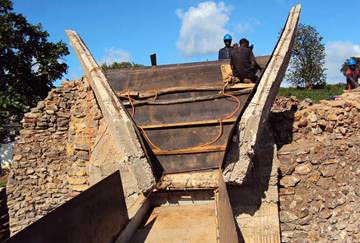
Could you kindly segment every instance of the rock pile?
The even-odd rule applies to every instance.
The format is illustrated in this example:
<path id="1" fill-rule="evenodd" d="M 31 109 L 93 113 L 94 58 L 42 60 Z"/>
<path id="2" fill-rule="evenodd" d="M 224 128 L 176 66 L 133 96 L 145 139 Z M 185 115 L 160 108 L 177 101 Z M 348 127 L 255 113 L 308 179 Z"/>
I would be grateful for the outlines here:
<path id="1" fill-rule="evenodd" d="M 31 112 L 25 114 L 22 123 L 23 128 L 16 140 L 13 160 L 7 186 L 8 202 L 11 234 L 14 234 L 81 192 L 89 187 L 86 170 L 89 159 L 89 149 L 94 141 L 99 121 L 102 116 L 91 90 L 84 80 L 64 82 L 62 87 L 51 90 L 45 100 L 38 103 L 36 107 L 31 109 Z"/>
<path id="2" fill-rule="evenodd" d="M 360 109 L 360 91 L 356 91 L 342 95 L 340 100 L 328 101 L 322 101 L 318 104 L 312 104 L 310 100 L 300 102 L 295 99 L 279 99 L 274 107 L 274 113 L 272 117 L 272 125 L 276 134 L 278 146 L 282 148 L 278 151 L 278 157 L 280 161 L 280 179 L 279 192 L 281 229 L 283 242 L 357 242 L 360 238 L 360 210 L 358 206 L 360 202 L 360 150 L 360 129 L 359 125 L 360 119 L 359 113 Z"/>

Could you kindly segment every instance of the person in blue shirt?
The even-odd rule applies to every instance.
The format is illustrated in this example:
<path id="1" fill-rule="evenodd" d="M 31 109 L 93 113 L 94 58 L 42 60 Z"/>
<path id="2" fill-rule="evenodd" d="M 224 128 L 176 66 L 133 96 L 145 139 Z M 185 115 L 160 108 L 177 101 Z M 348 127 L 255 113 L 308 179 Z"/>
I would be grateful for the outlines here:
<path id="1" fill-rule="evenodd" d="M 232 49 L 233 49 L 231 45 L 232 39 L 231 35 L 230 34 L 226 34 L 224 37 L 224 41 L 225 47 L 219 50 L 218 60 L 225 59 L 230 59 Z"/>

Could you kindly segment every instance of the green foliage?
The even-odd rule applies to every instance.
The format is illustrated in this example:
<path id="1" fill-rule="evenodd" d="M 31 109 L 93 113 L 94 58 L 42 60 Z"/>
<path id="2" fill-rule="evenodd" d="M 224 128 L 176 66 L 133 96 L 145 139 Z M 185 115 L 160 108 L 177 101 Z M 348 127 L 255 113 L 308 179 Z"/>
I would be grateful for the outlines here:
<path id="1" fill-rule="evenodd" d="M 101 65 L 102 68 L 106 70 L 107 69 L 118 69 L 129 68 L 137 67 L 141 67 L 145 66 L 141 64 L 137 64 L 132 62 L 114 62 L 111 64 L 107 64 L 105 63 Z"/>
<path id="2" fill-rule="evenodd" d="M 13 3 L 9 0 L 0 0 L 0 124 L 2 124 L 12 116 L 16 116 L 21 117 L 23 113 L 30 107 L 35 105 L 41 99 L 45 98 L 50 89 L 53 87 L 53 81 L 60 78 L 67 70 L 67 65 L 60 59 L 69 54 L 66 44 L 62 42 L 53 43 L 48 41 L 49 34 L 42 30 L 41 24 L 35 25 L 29 24 L 24 16 L 13 12 Z"/>
<path id="3" fill-rule="evenodd" d="M 298 27 L 290 64 L 290 68 L 286 78 L 288 79 L 293 86 L 298 87 L 302 87 L 308 89 L 316 88 L 320 88 L 324 87 L 326 83 L 325 64 L 325 56 L 326 58 L 325 47 L 322 42 L 323 38 L 314 27 L 308 25 L 300 24 Z"/>
<path id="4" fill-rule="evenodd" d="M 348 66 L 347 61 L 350 59 L 346 59 L 348 60 L 345 60 L 340 70 L 340 73 L 341 71 L 344 75 L 345 73 L 348 68 Z M 359 69 L 360 69 L 360 57 L 351 57 L 354 58 L 357 62 L 356 68 Z"/>
<path id="5" fill-rule="evenodd" d="M 281 87 L 279 91 L 279 96 L 289 97 L 294 96 L 301 100 L 303 100 L 306 98 L 310 98 L 314 103 L 319 102 L 319 100 L 325 99 L 329 99 L 329 97 L 334 96 L 341 95 L 346 87 L 346 85 L 344 84 L 337 84 L 331 85 L 327 84 L 323 89 L 318 89 L 308 90 L 304 88 L 299 88 L 289 87 L 287 88 Z"/>

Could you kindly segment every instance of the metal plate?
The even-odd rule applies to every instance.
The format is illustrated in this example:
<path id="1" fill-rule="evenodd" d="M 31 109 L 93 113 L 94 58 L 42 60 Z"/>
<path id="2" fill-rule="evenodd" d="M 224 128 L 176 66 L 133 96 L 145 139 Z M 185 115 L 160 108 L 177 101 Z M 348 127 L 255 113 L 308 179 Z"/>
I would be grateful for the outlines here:
<path id="1" fill-rule="evenodd" d="M 108 243 L 113 242 L 122 229 L 129 221 L 127 210 L 125 203 L 119 170 L 111 175 L 48 214 L 18 233 L 6 241 L 10 243 L 21 243 L 25 242 L 30 243 L 68 243 L 72 242 L 76 243 L 81 242 L 94 243 L 101 242 Z"/>
<path id="2" fill-rule="evenodd" d="M 115 70 L 109 70 L 106 74 L 110 84 L 115 92 L 134 91 L 138 92 L 149 91 L 155 91 L 161 89 L 177 87 L 198 87 L 202 86 L 221 87 L 224 85 L 222 80 L 221 65 L 229 61 L 215 61 L 213 62 L 206 62 L 183 64 L 160 66 L 153 68 L 142 68 Z M 226 97 L 204 101 L 198 101 L 190 103 L 186 103 L 162 105 L 135 105 L 135 111 L 134 120 L 137 126 L 146 125 L 151 125 L 170 124 L 182 122 L 190 122 L 222 119 L 235 111 L 238 104 L 233 98 Z M 212 141 L 219 135 L 219 124 L 202 125 L 183 127 L 161 128 L 146 130 L 146 134 L 152 142 L 163 150 L 171 150 L 188 148 L 207 143 Z M 220 167 L 224 158 L 225 151 L 220 150 L 211 152 L 186 154 L 156 155 L 149 150 L 149 153 L 153 159 L 153 163 L 159 162 L 165 173 L 173 173 L 196 170 L 201 170 Z M 168 94 L 153 98 L 147 100 L 166 101 L 177 101 L 182 98 L 193 98 L 201 96 L 216 95 L 219 91 L 194 91 L 190 92 L 181 92 L 173 94 Z M 221 137 L 211 146 L 221 145 L 226 148 L 231 133 L 235 123 L 228 123 L 223 125 L 223 132 Z M 244 108 L 250 94 L 238 95 L 240 102 L 240 107 L 232 118 L 236 119 Z M 265 66 L 269 57 L 262 57 L 259 59 L 260 65 Z M 130 115 L 133 110 L 131 106 L 127 105 L 127 109 Z M 154 148 L 144 139 L 145 143 L 148 143 L 147 148 Z"/>

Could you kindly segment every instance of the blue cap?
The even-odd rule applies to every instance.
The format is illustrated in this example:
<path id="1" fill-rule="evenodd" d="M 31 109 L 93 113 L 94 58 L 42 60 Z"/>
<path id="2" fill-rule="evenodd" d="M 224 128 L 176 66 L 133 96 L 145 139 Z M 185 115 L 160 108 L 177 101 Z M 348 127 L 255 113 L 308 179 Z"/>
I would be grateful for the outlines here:
<path id="1" fill-rule="evenodd" d="M 232 36 L 230 34 L 226 34 L 224 37 L 224 41 L 228 40 L 229 41 L 233 40 L 232 39 Z"/>
<path id="2" fill-rule="evenodd" d="M 348 58 L 347 64 L 350 65 L 356 65 L 357 64 L 357 60 L 356 62 L 355 58 L 350 58 L 349 60 Z"/>

